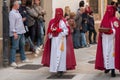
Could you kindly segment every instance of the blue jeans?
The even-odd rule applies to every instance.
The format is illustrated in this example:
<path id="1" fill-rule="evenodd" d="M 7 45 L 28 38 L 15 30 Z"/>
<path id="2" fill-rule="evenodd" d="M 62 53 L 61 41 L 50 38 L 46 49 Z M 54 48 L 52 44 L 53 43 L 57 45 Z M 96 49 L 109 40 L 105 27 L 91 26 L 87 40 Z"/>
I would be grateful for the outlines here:
<path id="1" fill-rule="evenodd" d="M 19 49 L 21 60 L 25 60 L 26 58 L 24 47 L 25 45 L 25 39 L 24 34 L 19 34 L 18 37 L 18 39 L 14 39 L 14 37 L 11 37 L 11 44 L 12 42 L 10 53 L 10 63 L 17 61 L 16 60 L 16 53 L 17 49 Z"/>
<path id="2" fill-rule="evenodd" d="M 26 38 L 26 42 L 28 42 L 30 46 L 30 49 L 34 49 L 35 51 L 35 47 L 30 37 L 30 36 Z"/>
<path id="3" fill-rule="evenodd" d="M 85 47 L 87 45 L 86 40 L 86 38 L 85 33 L 80 33 L 81 35 L 81 41 L 82 47 Z"/>
<path id="4" fill-rule="evenodd" d="M 73 33 L 73 40 L 74 48 L 78 48 L 81 47 L 80 40 L 80 31 L 79 30 L 75 30 L 75 33 Z"/>
<path id="5" fill-rule="evenodd" d="M 30 27 L 28 27 L 29 31 L 30 37 L 33 43 L 34 43 L 35 39 L 35 35 L 36 31 L 35 29 L 35 25 L 34 25 Z"/>
<path id="6" fill-rule="evenodd" d="M 44 35 L 44 31 L 43 28 L 44 30 L 44 25 L 43 21 L 40 21 L 39 23 L 38 34 L 37 41 L 37 45 L 38 47 L 43 44 Z"/>

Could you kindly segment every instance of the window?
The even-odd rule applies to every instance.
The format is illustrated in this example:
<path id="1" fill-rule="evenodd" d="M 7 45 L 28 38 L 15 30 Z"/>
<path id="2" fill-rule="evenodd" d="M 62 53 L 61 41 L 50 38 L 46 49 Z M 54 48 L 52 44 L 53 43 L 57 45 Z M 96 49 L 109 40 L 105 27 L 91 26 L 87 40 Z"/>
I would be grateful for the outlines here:
<path id="1" fill-rule="evenodd" d="M 92 10 L 94 13 L 98 13 L 98 1 L 100 0 L 89 0 L 90 6 Z"/>

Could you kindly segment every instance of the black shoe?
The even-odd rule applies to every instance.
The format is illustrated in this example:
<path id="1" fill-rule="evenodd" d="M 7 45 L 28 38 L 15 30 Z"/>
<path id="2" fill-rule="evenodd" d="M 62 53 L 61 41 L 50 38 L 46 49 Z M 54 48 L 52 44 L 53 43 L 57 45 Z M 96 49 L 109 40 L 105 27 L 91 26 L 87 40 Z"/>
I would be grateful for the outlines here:
<path id="1" fill-rule="evenodd" d="M 116 69 L 112 69 L 111 72 L 111 77 L 116 77 L 115 70 Z"/>
<path id="2" fill-rule="evenodd" d="M 79 49 L 79 47 L 74 47 L 74 49 Z"/>
<path id="3" fill-rule="evenodd" d="M 93 42 L 90 42 L 90 44 L 93 44 Z"/>
<path id="4" fill-rule="evenodd" d="M 104 73 L 106 74 L 110 72 L 110 70 L 105 70 Z"/>
<path id="5" fill-rule="evenodd" d="M 57 74 L 57 77 L 62 77 L 63 75 L 63 71 L 59 71 Z"/>

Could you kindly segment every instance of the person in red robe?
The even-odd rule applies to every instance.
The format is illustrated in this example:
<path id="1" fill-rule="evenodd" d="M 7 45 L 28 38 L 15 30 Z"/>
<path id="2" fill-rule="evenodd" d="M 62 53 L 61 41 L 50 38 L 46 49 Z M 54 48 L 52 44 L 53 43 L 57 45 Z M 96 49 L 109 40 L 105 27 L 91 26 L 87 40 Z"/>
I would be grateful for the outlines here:
<path id="1" fill-rule="evenodd" d="M 56 8 L 55 17 L 55 18 L 50 20 L 49 25 L 47 31 L 46 40 L 44 45 L 44 49 L 42 58 L 42 62 L 43 66 L 50 67 L 50 72 L 56 72 L 57 70 L 58 75 L 61 76 L 62 76 L 64 69 L 63 71 L 58 69 L 60 68 L 58 67 L 57 67 L 55 62 L 57 62 L 56 58 L 54 57 L 56 57 L 56 53 L 57 55 L 58 53 L 62 55 L 65 53 L 66 57 L 65 58 L 65 65 L 66 65 L 65 69 L 70 70 L 71 70 L 75 69 L 76 63 L 74 51 L 72 40 L 72 38 L 70 32 L 70 28 L 66 23 L 66 21 L 63 17 L 63 10 L 60 8 Z M 56 52 L 57 47 L 53 47 L 52 49 L 52 45 L 56 46 L 58 44 L 59 46 L 59 42 L 57 43 L 53 43 L 53 41 L 52 40 L 58 37 L 61 37 L 59 35 L 63 32 L 65 31 L 60 27 L 62 26 L 57 25 L 61 23 L 62 20 L 62 24 L 66 24 L 64 25 L 66 26 L 68 31 L 65 39 L 67 39 L 63 42 L 66 42 L 64 47 L 66 47 L 65 50 L 66 48 L 65 52 L 60 51 L 59 49 L 59 52 Z M 61 60 L 59 64 L 59 62 L 57 63 L 60 67 L 60 64 L 64 63 L 64 60 L 62 63 Z M 51 33 L 52 37 L 51 39 L 49 35 L 50 35 Z M 57 42 L 58 41 L 59 41 L 60 38 L 58 38 Z M 54 60 L 50 58 L 55 58 L 55 59 Z M 64 56 L 61 56 L 61 59 L 63 59 L 62 57 Z M 53 53 L 53 49 L 55 50 Z M 51 66 L 54 65 L 56 66 Z M 54 27 L 54 31 L 53 29 Z M 64 51 L 64 49 L 62 50 Z M 51 68 L 52 67 L 54 68 Z"/>
<path id="2" fill-rule="evenodd" d="M 111 71 L 111 77 L 115 77 L 116 76 L 115 71 L 115 66 L 116 68 L 115 64 L 116 56 L 115 57 L 116 53 L 115 55 L 116 50 L 115 49 L 117 45 L 115 45 L 117 41 L 116 41 L 118 34 L 117 36 L 118 31 L 116 31 L 116 26 L 120 26 L 115 24 L 119 24 L 117 23 L 119 22 L 115 23 L 116 22 L 115 13 L 115 7 L 111 5 L 108 5 L 104 16 L 102 21 L 101 24 L 100 28 L 104 28 L 109 29 L 107 32 L 103 32 L 105 31 L 99 33 L 98 42 L 96 57 L 95 65 L 95 69 L 101 70 L 105 70 L 105 73 L 109 73 L 107 72 Z"/>
<path id="3" fill-rule="evenodd" d="M 117 18 L 113 18 L 114 26 L 116 31 L 115 40 L 115 68 L 119 70 L 120 72 L 120 21 L 118 16 Z"/>

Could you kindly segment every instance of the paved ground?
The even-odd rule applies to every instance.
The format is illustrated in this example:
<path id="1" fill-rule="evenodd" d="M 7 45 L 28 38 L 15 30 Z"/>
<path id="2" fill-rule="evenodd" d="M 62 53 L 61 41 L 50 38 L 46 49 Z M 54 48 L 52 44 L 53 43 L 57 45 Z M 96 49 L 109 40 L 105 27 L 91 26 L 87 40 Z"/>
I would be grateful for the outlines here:
<path id="1" fill-rule="evenodd" d="M 64 74 L 67 75 L 72 75 L 72 74 L 76 76 L 71 79 L 68 80 L 120 80 L 120 74 L 117 70 L 117 76 L 116 78 L 112 78 L 111 79 L 110 74 L 105 74 L 101 71 L 95 70 L 94 68 L 94 64 L 87 63 L 90 61 L 90 62 L 95 60 L 96 46 L 97 45 L 93 45 L 89 48 L 76 49 L 75 52 L 76 56 L 77 64 L 76 70 L 70 71 L 68 71 Z M 40 68 L 36 70 L 23 70 L 15 69 L 11 67 L 7 68 L 0 69 L 0 80 L 47 80 L 46 78 L 50 76 L 51 74 L 50 72 L 49 74 L 49 69 L 45 67 Z M 41 60 L 41 57 L 34 59 L 32 64 L 40 64 Z M 51 80 L 67 80 L 65 79 L 48 79 Z M 26 65 L 24 64 L 19 64 L 19 66 Z"/>

